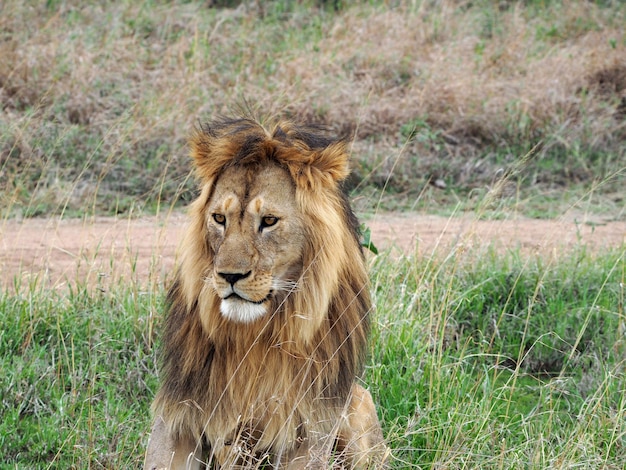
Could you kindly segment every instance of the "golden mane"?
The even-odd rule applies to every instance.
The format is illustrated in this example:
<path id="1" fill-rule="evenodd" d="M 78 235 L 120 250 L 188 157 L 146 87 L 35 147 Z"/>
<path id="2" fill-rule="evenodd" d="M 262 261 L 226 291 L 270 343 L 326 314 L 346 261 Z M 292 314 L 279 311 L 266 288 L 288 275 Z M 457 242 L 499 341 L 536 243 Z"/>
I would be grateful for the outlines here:
<path id="1" fill-rule="evenodd" d="M 196 443 L 228 431 L 233 422 L 244 423 L 258 414 L 272 416 L 263 423 L 263 436 L 257 436 L 258 446 L 276 452 L 301 438 L 303 423 L 313 419 L 333 421 L 320 415 L 320 409 L 336 410 L 346 406 L 356 377 L 361 374 L 369 326 L 370 303 L 367 274 L 359 239 L 358 222 L 341 187 L 349 172 L 345 142 L 329 139 L 317 129 L 296 126 L 288 122 L 279 122 L 268 130 L 252 119 L 223 119 L 197 129 L 190 139 L 191 152 L 201 183 L 201 193 L 189 208 L 190 222 L 181 246 L 180 266 L 168 294 L 168 310 L 162 342 L 161 386 L 152 410 L 165 421 L 174 439 L 193 439 Z M 296 205 L 304 222 L 305 240 L 299 284 L 283 300 L 274 302 L 267 317 L 250 325 L 229 321 L 220 314 L 219 299 L 214 290 L 205 288 L 205 280 L 212 271 L 215 255 L 208 240 L 207 207 L 220 176 L 231 167 L 254 173 L 268 163 L 287 170 L 294 184 Z M 264 404 L 268 409 L 259 411 L 258 396 L 273 396 L 277 392 L 279 404 Z"/>

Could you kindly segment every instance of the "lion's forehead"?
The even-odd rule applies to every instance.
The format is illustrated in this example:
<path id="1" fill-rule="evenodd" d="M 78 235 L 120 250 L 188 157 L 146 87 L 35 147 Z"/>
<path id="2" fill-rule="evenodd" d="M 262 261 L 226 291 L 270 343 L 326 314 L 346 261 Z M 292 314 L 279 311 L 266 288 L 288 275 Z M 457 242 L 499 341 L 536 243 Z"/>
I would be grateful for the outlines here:
<path id="1" fill-rule="evenodd" d="M 238 213 L 242 216 L 246 213 L 253 215 L 257 215 L 262 214 L 266 204 L 266 199 L 264 194 L 259 194 L 246 201 L 245 196 L 235 193 L 228 193 L 230 194 L 225 194 L 220 198 L 216 198 L 215 203 L 215 209 L 219 209 L 222 213 Z"/>
<path id="2" fill-rule="evenodd" d="M 233 214 L 238 214 L 242 218 L 245 214 L 258 215 L 265 215 L 263 211 L 281 211 L 289 213 L 295 210 L 295 186 L 288 172 L 276 164 L 269 163 L 258 168 L 231 167 L 225 170 L 215 183 L 211 204 L 211 210 L 219 210 Z"/>

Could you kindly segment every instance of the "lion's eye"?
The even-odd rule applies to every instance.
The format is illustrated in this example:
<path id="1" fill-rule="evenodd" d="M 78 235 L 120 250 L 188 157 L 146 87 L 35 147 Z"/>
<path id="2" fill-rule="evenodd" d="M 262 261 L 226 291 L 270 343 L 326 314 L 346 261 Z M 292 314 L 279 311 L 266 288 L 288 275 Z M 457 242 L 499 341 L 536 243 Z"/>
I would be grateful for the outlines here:
<path id="1" fill-rule="evenodd" d="M 260 229 L 261 229 L 273 226 L 279 221 L 278 217 L 272 216 L 266 216 L 261 219 Z"/>
<path id="2" fill-rule="evenodd" d="M 214 213 L 213 216 L 212 216 L 215 222 L 220 225 L 225 225 L 226 221 L 226 219 L 225 215 L 218 213 Z"/>

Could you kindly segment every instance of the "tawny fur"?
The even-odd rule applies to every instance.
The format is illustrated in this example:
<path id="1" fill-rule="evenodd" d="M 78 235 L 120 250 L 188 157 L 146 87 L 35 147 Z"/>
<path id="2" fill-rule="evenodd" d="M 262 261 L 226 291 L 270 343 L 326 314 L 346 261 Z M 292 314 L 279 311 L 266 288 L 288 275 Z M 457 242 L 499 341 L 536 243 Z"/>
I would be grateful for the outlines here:
<path id="1" fill-rule="evenodd" d="M 331 458 L 340 459 L 348 468 L 373 468 L 382 465 L 385 449 L 375 409 L 369 393 L 354 382 L 362 371 L 371 308 L 366 269 L 358 237 L 358 224 L 340 187 L 349 172 L 345 145 L 313 130 L 282 121 L 269 130 L 251 119 L 217 121 L 197 131 L 190 140 L 191 153 L 201 181 L 201 193 L 190 209 L 190 225 L 181 246 L 181 264 L 168 296 L 169 308 L 163 338 L 162 384 L 152 407 L 156 418 L 146 458 L 146 468 L 185 468 L 187 459 L 207 458 L 222 468 L 256 468 L 262 458 L 281 468 L 329 468 Z M 224 303 L 234 304 L 235 320 L 227 317 Z M 231 300 L 227 293 L 234 289 L 247 300 Z M 232 272 L 242 279 L 233 282 Z"/>

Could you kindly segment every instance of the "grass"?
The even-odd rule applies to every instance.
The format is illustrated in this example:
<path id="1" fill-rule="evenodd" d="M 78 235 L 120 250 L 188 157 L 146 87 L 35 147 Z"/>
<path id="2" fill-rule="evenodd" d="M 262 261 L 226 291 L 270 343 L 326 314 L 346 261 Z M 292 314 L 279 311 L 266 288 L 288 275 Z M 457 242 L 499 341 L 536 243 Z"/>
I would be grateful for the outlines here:
<path id="1" fill-rule="evenodd" d="M 3 391 L 0 431 L 0 446 L 3 457 L 3 468 L 137 468 L 142 459 L 148 426 L 149 407 L 157 379 L 152 333 L 153 314 L 161 309 L 162 294 L 120 289 L 107 295 L 87 293 L 85 289 L 78 288 L 63 296 L 44 290 L 32 291 L 27 295 L 4 295 L 0 303 L 2 330 L 0 348 L 3 356 L 0 377 L 0 387 Z"/>
<path id="2" fill-rule="evenodd" d="M 541 191 L 551 204 L 564 204 L 564 188 L 581 196 L 603 180 L 597 191 L 615 205 L 624 205 L 619 189 L 624 186 L 626 71 L 625 3 L 618 1 L 551 0 L 518 2 L 464 1 L 319 2 L 253 1 L 217 2 L 230 8 L 208 8 L 205 3 L 156 1 L 101 3 L 56 0 L 43 3 L 4 1 L 0 29 L 0 210 L 9 216 L 75 215 L 153 211 L 188 201 L 193 193 L 185 144 L 186 137 L 195 124 L 221 113 L 231 113 L 246 102 L 261 117 L 283 116 L 322 123 L 353 139 L 355 176 L 350 183 L 364 210 L 405 208 L 439 210 L 489 190 L 502 175 L 514 173 L 499 197 L 509 202 L 515 196 L 527 202 L 517 209 L 535 216 L 544 212 L 534 204 L 534 192 Z M 536 153 L 520 167 L 522 157 L 539 144 Z M 429 186 L 440 179 L 446 188 Z M 611 216 L 624 219 L 623 210 Z"/>
<path id="3" fill-rule="evenodd" d="M 557 217 L 569 212 L 599 215 L 605 220 L 623 220 L 626 149 L 625 3 L 613 0 L 440 1 L 286 2 L 225 1 L 217 9 L 195 2 L 87 2 L 54 0 L 43 2 L 3 1 L 0 19 L 0 212 L 1 218 L 156 213 L 186 204 L 195 193 L 184 141 L 196 122 L 246 106 L 261 117 L 282 116 L 323 123 L 352 140 L 354 176 L 349 185 L 360 213 L 394 209 L 452 214 L 472 210 L 480 217 L 507 217 L 510 211 L 536 217 Z M 376 310 L 369 366 L 363 379 L 374 394 L 397 468 L 623 468 L 626 458 L 625 299 L 626 267 L 624 246 L 593 254 L 582 247 L 557 259 L 491 251 L 450 252 L 446 258 L 409 257 L 398 259 L 385 252 L 372 260 L 371 274 Z M 70 280 L 66 291 L 48 290 L 34 282 L 0 293 L 0 468 L 139 468 L 150 427 L 149 406 L 157 385 L 157 349 L 163 309 L 163 287 L 130 282 L 99 291 Z"/>
<path id="4" fill-rule="evenodd" d="M 563 260 L 522 259 L 514 253 L 502 257 L 487 253 L 452 254 L 444 262 L 418 258 L 390 264 L 384 257 L 378 259 L 373 271 L 378 324 L 372 349 L 372 365 L 366 379 L 375 394 L 400 468 L 622 468 L 625 455 L 624 392 L 626 385 L 624 366 L 624 279 L 626 268 L 623 249 L 595 259 L 583 250 Z"/>
<path id="5" fill-rule="evenodd" d="M 372 290 L 377 307 L 369 363 L 364 380 L 373 393 L 398 468 L 622 468 L 626 455 L 626 427 L 625 314 L 626 254 L 624 247 L 595 255 L 582 248 L 562 258 L 528 257 L 513 251 L 501 256 L 492 251 L 451 252 L 447 258 L 408 257 L 395 260 L 386 252 L 373 259 L 371 268 Z M 3 468 L 137 468 L 141 463 L 150 425 L 149 406 L 157 385 L 156 335 L 162 322 L 163 292 L 159 287 L 146 290 L 125 284 L 105 292 L 74 286 L 64 293 L 31 287 L 0 297 L 0 389 L 4 390 L 0 410 L 0 452 L 3 456 Z"/>

